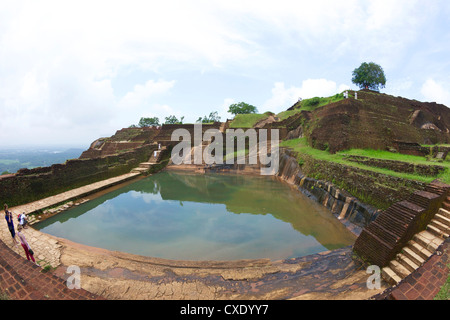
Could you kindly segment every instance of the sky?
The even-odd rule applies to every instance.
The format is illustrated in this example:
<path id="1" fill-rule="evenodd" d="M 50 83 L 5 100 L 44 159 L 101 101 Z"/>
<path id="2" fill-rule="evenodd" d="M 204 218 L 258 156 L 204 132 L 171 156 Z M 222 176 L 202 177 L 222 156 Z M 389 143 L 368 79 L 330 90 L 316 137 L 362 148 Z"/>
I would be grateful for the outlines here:
<path id="1" fill-rule="evenodd" d="M 225 0 L 106 1 L 96 0 L 34 1 L 0 0 L 0 147 L 40 145 L 58 145 L 87 148 L 96 138 L 112 136 L 117 130 L 138 123 L 141 117 L 158 117 L 162 123 L 168 115 L 183 116 L 186 124 L 217 110 L 222 122 L 233 117 L 227 110 L 231 103 L 245 102 L 257 107 L 260 113 L 268 111 L 278 113 L 289 108 L 300 98 L 325 97 L 350 89 L 359 89 L 351 82 L 352 71 L 364 62 L 375 62 L 383 68 L 387 79 L 386 87 L 380 92 L 427 102 L 437 102 L 450 106 L 450 2 L 446 0 L 323 0 L 307 1 Z"/>

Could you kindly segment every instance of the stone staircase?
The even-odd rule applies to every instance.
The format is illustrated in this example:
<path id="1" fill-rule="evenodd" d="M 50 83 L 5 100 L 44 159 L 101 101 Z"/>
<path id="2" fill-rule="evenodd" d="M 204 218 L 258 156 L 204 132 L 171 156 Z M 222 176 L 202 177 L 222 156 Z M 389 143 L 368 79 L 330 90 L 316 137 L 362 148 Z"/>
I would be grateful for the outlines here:
<path id="1" fill-rule="evenodd" d="M 131 173 L 146 173 L 150 170 L 152 166 L 159 163 L 160 162 L 163 151 L 166 150 L 166 146 L 162 146 L 161 148 L 152 153 L 152 154 L 148 161 L 140 163 L 139 166 L 131 170 Z"/>
<path id="2" fill-rule="evenodd" d="M 410 274 L 417 269 L 431 256 L 450 234 L 450 197 L 447 197 L 442 206 L 427 226 L 426 230 L 419 232 L 413 237 L 396 257 L 396 258 L 390 261 L 389 265 L 382 269 L 382 278 L 391 285 L 396 285 Z"/>

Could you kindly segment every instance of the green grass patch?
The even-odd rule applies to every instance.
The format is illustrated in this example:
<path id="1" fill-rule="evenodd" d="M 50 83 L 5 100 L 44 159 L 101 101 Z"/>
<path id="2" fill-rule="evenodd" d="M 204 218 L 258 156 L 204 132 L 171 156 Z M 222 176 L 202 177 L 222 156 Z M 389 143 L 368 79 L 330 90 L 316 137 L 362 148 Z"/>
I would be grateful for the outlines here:
<path id="1" fill-rule="evenodd" d="M 417 164 L 431 165 L 429 161 L 428 163 L 425 158 L 420 156 L 408 155 L 381 150 L 365 149 L 350 149 L 352 150 L 341 151 L 337 153 L 344 156 L 346 155 L 359 156 L 380 159 L 385 160 L 389 160 L 407 162 Z"/>
<path id="2" fill-rule="evenodd" d="M 295 110 L 291 110 L 283 111 L 275 116 L 280 119 L 277 121 L 282 121 L 300 112 L 302 110 L 298 109 L 293 109 Z"/>
<path id="3" fill-rule="evenodd" d="M 426 161 L 424 157 L 420 157 L 391 153 L 387 151 L 369 150 L 363 150 L 355 149 L 341 152 L 334 154 L 314 148 L 308 145 L 306 138 L 300 138 L 298 139 L 288 140 L 280 143 L 280 147 L 287 147 L 292 149 L 300 155 L 305 154 L 310 156 L 318 160 L 328 161 L 378 173 L 400 178 L 419 181 L 429 183 L 437 178 L 441 179 L 444 183 L 450 183 L 450 161 L 445 161 L 438 164 L 446 167 L 446 170 L 437 177 L 428 177 L 417 174 L 402 173 L 386 169 L 373 167 L 345 160 L 345 155 L 355 155 L 371 157 L 381 159 L 402 161 L 407 162 L 411 162 L 417 164 L 431 165 Z"/>
<path id="4" fill-rule="evenodd" d="M 446 281 L 439 292 L 438 293 L 434 298 L 434 300 L 450 300 L 450 274 L 449 274 Z M 450 268 L 450 264 L 449 263 L 448 268 Z"/>
<path id="5" fill-rule="evenodd" d="M 270 116 L 267 114 L 237 114 L 234 119 L 230 124 L 230 128 L 251 128 L 255 125 L 260 121 L 268 118 Z"/>
<path id="6" fill-rule="evenodd" d="M 312 111 L 328 104 L 340 101 L 344 99 L 344 97 L 343 93 L 340 93 L 330 97 L 316 97 L 308 99 L 305 99 L 300 102 L 300 110 Z"/>

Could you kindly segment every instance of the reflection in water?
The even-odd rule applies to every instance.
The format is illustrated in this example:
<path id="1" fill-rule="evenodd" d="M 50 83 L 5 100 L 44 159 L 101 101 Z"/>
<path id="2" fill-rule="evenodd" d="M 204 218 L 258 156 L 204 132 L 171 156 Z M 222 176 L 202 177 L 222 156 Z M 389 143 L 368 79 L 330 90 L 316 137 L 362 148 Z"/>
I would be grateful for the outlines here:
<path id="1" fill-rule="evenodd" d="M 172 259 L 195 260 L 224 260 L 264 258 L 279 259 L 302 256 L 349 245 L 355 241 L 354 236 L 327 210 L 286 185 L 266 176 L 251 177 L 247 176 L 212 174 L 207 175 L 167 172 L 163 172 L 138 181 L 55 216 L 35 225 L 37 229 L 50 234 L 88 245 L 137 254 Z"/>

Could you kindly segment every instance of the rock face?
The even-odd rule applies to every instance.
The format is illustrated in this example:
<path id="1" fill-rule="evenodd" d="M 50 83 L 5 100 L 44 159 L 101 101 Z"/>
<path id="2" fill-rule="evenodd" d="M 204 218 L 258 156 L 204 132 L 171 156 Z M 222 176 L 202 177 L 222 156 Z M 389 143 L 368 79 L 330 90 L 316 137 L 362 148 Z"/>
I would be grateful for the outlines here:
<path id="1" fill-rule="evenodd" d="M 368 91 L 358 91 L 358 99 L 351 98 L 327 105 L 311 112 L 309 121 L 304 121 L 303 125 L 312 146 L 324 150 L 328 148 L 331 153 L 353 148 L 385 149 L 393 146 L 397 140 L 412 143 L 427 144 L 450 143 L 450 137 L 449 131 L 450 125 L 450 109 L 443 105 L 434 103 L 425 103 Z"/>

